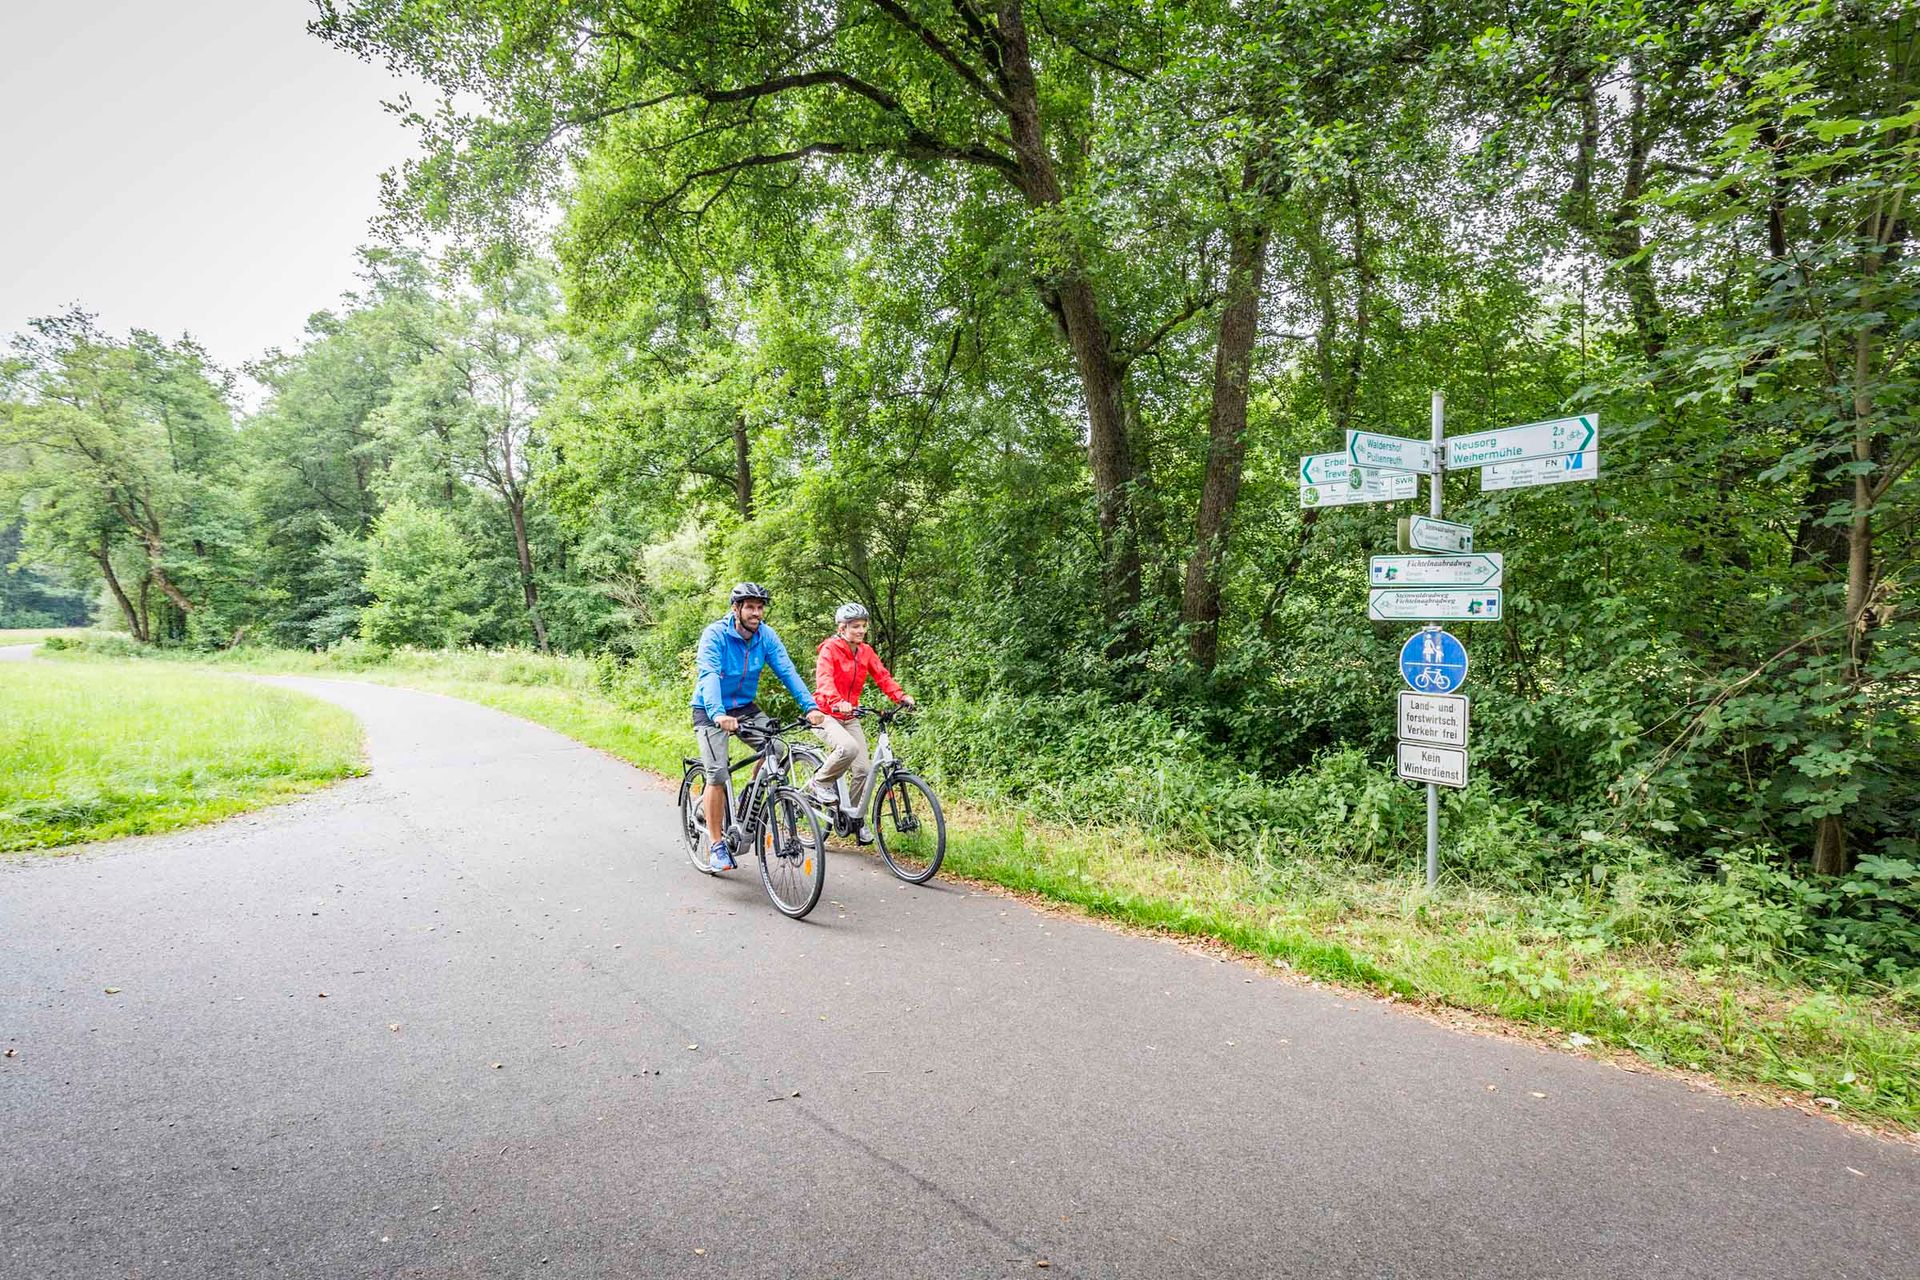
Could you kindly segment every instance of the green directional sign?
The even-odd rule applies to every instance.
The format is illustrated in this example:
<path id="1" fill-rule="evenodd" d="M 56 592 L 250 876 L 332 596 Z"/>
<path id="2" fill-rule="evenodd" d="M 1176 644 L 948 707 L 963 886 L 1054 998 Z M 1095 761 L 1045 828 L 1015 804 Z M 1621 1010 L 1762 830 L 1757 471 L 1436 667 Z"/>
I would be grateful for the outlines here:
<path id="1" fill-rule="evenodd" d="M 1368 616 L 1375 621 L 1493 621 L 1502 618 L 1503 590 L 1499 588 L 1452 588 L 1393 587 L 1371 590 Z"/>
<path id="2" fill-rule="evenodd" d="M 1480 470 L 1482 491 L 1494 491 L 1558 484 L 1597 479 L 1600 468 L 1599 450 L 1594 450 L 1549 458 L 1488 465 Z"/>
<path id="3" fill-rule="evenodd" d="M 1352 465 L 1394 471 L 1426 474 L 1435 471 L 1433 444 L 1429 441 L 1399 437 L 1350 429 L 1346 434 L 1348 459 Z"/>
<path id="4" fill-rule="evenodd" d="M 1583 453 L 1594 449 L 1597 443 L 1598 416 L 1583 415 L 1528 424 L 1449 438 L 1445 443 L 1446 466 L 1450 470 L 1472 468 Z"/>
<path id="5" fill-rule="evenodd" d="M 1344 452 L 1303 456 L 1298 470 L 1302 508 L 1337 506 L 1411 499 L 1417 496 L 1418 479 L 1415 475 L 1353 467 Z"/>
<path id="6" fill-rule="evenodd" d="M 1413 516 L 1408 522 L 1406 545 L 1401 549 L 1449 554 L 1467 553 L 1473 551 L 1473 529 L 1468 525 L 1444 521 L 1425 516 Z"/>
<path id="7" fill-rule="evenodd" d="M 1377 588 L 1400 586 L 1465 587 L 1500 587 L 1503 582 L 1504 563 L 1502 553 L 1470 553 L 1451 556 L 1373 556 L 1370 561 L 1370 587 Z"/>

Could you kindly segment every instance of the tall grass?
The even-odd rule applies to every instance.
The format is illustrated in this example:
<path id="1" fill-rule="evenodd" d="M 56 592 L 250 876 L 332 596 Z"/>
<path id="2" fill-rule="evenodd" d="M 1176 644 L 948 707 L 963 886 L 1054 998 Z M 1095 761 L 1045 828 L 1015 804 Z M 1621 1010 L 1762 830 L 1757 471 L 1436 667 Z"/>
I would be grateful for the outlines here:
<path id="1" fill-rule="evenodd" d="M 159 664 L 34 662 L 0 664 L 0 853 L 47 848 L 129 834 L 157 832 L 215 819 L 305 791 L 360 771 L 360 730 L 348 712 L 301 694 Z"/>

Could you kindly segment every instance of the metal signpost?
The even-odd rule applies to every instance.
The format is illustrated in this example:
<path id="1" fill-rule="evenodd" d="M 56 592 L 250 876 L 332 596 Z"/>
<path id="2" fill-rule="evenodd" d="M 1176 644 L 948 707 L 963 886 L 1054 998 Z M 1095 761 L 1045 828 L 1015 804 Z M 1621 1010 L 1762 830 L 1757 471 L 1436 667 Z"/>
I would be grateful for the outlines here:
<path id="1" fill-rule="evenodd" d="M 1312 507 L 1413 497 L 1420 474 L 1429 477 L 1429 515 L 1401 519 L 1398 538 L 1401 555 L 1372 556 L 1369 566 L 1369 617 L 1378 621 L 1420 621 L 1428 624 L 1407 641 L 1401 652 L 1401 671 L 1409 690 L 1400 695 L 1396 774 L 1427 787 L 1427 885 L 1434 888 L 1438 880 L 1439 786 L 1465 787 L 1469 777 L 1469 700 L 1458 693 L 1468 674 L 1465 647 L 1437 624 L 1444 621 L 1499 621 L 1504 613 L 1504 557 L 1498 552 L 1475 552 L 1473 528 L 1441 519 L 1444 476 L 1449 470 L 1480 469 L 1483 493 L 1594 479 L 1599 472 L 1598 416 L 1580 415 L 1446 438 L 1443 391 L 1432 392 L 1429 441 L 1349 429 L 1344 453 L 1315 455 L 1301 459 L 1301 506 Z"/>

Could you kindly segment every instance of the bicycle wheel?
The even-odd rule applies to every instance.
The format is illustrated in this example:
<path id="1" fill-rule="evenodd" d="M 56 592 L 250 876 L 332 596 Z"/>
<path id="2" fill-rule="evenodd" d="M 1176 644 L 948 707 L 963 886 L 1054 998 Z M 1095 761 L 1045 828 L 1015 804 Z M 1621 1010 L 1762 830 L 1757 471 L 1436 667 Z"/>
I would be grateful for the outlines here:
<path id="1" fill-rule="evenodd" d="M 708 864 L 709 844 L 704 806 L 706 786 L 704 770 L 694 767 L 684 771 L 679 793 L 680 820 L 683 840 L 692 865 L 704 874 L 714 874 Z"/>
<path id="2" fill-rule="evenodd" d="M 873 803 L 872 824 L 882 856 L 895 876 L 910 883 L 924 883 L 934 877 L 945 855 L 944 817 L 938 801 L 928 784 L 916 775 L 902 770 L 888 775 Z"/>
<path id="3" fill-rule="evenodd" d="M 824 753 L 809 745 L 794 743 L 791 748 L 790 781 L 795 788 L 803 788 L 812 781 L 814 776 L 824 764 L 825 758 Z"/>
<path id="4" fill-rule="evenodd" d="M 763 885 L 774 906 L 789 918 L 801 919 L 813 909 L 823 893 L 825 874 L 825 841 L 818 815 L 795 788 L 783 785 L 768 801 L 754 838 Z"/>

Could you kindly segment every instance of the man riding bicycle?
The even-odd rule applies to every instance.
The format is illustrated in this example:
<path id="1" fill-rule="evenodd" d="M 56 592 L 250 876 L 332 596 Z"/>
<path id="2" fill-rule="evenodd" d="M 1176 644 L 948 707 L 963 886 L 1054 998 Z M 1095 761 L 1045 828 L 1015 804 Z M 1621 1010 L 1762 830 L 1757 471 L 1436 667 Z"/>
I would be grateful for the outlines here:
<path id="1" fill-rule="evenodd" d="M 816 731 L 831 751 L 811 783 L 813 798 L 828 807 L 829 814 L 837 801 L 832 785 L 844 772 L 855 811 L 863 812 L 864 793 L 870 771 L 870 759 L 864 730 L 855 715 L 869 676 L 894 701 L 910 709 L 916 706 L 865 640 L 869 624 L 869 611 L 856 601 L 841 605 L 835 612 L 836 631 L 817 647 L 815 697 L 831 719 L 816 726 Z M 863 844 L 872 842 L 872 832 L 863 824 L 857 838 Z"/>
<path id="2" fill-rule="evenodd" d="M 773 597 L 757 583 L 743 582 L 732 588 L 729 615 L 709 625 L 702 634 L 697 651 L 696 683 L 690 708 L 706 782 L 703 804 L 710 838 L 709 869 L 716 872 L 731 870 L 737 866 L 726 841 L 726 782 L 730 766 L 727 736 L 738 731 L 743 723 L 768 730 L 776 726 L 754 701 L 763 667 L 769 665 L 817 729 L 826 721 L 777 634 L 763 619 Z"/>

